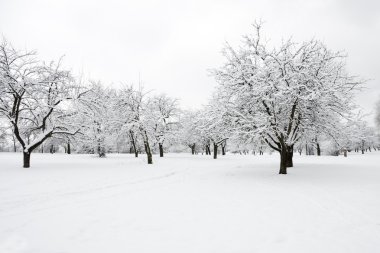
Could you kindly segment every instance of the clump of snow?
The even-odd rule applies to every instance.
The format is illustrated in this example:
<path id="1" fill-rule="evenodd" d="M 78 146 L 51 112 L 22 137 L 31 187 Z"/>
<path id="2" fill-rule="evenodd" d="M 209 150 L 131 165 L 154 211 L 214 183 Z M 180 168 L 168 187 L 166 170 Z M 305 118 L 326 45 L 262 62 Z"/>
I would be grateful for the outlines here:
<path id="1" fill-rule="evenodd" d="M 363 155 L 351 155 L 347 157 L 310 157 L 294 155 L 295 167 L 288 170 L 289 175 L 278 175 L 278 156 L 228 155 L 214 161 L 210 156 L 179 154 L 169 154 L 164 158 L 155 157 L 153 165 L 147 165 L 144 157 L 135 159 L 132 155 L 109 155 L 107 159 L 99 159 L 92 155 L 32 154 L 32 168 L 21 168 L 22 154 L 0 153 L 0 252 L 37 252 L 41 253 L 64 252 L 135 252 L 198 252 L 229 252 L 345 252 L 377 252 L 380 248 L 380 152 Z"/>

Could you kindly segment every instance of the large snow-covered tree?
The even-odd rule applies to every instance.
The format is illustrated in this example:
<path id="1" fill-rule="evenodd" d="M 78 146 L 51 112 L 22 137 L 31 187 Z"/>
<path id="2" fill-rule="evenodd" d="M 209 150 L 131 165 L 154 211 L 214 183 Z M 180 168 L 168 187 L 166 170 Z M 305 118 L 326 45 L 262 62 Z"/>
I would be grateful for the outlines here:
<path id="1" fill-rule="evenodd" d="M 5 39 L 0 45 L 0 114 L 6 118 L 11 126 L 13 134 L 22 147 L 23 153 L 23 166 L 27 168 L 30 167 L 30 157 L 32 152 L 46 140 L 55 135 L 71 135 L 75 134 L 77 130 L 71 125 L 70 120 L 74 113 L 70 108 L 70 100 L 80 96 L 79 91 L 70 72 L 61 68 L 61 62 L 46 64 L 37 60 L 35 51 L 19 51 L 12 47 Z"/>
<path id="2" fill-rule="evenodd" d="M 293 167 L 292 161 L 294 144 L 298 142 L 307 129 L 317 128 L 322 132 L 333 134 L 337 122 L 349 117 L 351 110 L 354 106 L 353 101 L 354 92 L 361 82 L 354 77 L 347 74 L 345 70 L 345 55 L 339 52 L 331 52 L 321 41 L 313 40 L 302 43 L 296 43 L 291 40 L 283 42 L 279 47 L 270 49 L 261 37 L 261 24 L 255 24 L 255 34 L 245 36 L 243 44 L 237 49 L 227 45 L 224 51 L 226 62 L 222 67 L 213 71 L 226 104 L 235 116 L 234 121 L 236 125 L 249 131 L 254 135 L 258 135 L 273 149 L 281 153 L 280 174 L 287 174 L 287 167 Z"/>

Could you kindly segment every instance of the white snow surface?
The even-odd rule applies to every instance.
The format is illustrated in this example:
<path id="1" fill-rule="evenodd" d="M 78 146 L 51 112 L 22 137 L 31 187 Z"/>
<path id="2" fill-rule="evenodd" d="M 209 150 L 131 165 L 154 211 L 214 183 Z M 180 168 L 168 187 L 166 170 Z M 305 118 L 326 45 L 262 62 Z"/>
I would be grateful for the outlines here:
<path id="1" fill-rule="evenodd" d="M 278 175 L 279 158 L 276 154 L 260 156 L 229 154 L 216 160 L 209 156 L 181 154 L 167 154 L 165 158 L 154 157 L 154 165 L 148 165 L 143 155 L 137 159 L 128 154 L 110 154 L 104 160 L 91 155 L 42 154 L 32 153 L 30 169 L 21 168 L 22 154 L 0 153 L 0 253 L 22 252 L 39 253 L 102 253 L 106 252 L 204 253 L 305 252 L 364 253 L 380 252 L 380 151 L 362 155 L 349 153 L 349 157 L 323 157 L 294 155 L 295 168 L 288 168 L 289 175 Z"/>

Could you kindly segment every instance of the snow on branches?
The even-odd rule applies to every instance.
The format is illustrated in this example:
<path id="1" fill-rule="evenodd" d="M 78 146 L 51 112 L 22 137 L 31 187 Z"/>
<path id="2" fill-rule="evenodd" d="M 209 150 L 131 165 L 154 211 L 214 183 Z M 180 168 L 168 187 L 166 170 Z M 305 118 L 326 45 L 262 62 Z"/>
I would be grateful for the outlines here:
<path id="1" fill-rule="evenodd" d="M 2 116 L 6 118 L 12 127 L 13 132 L 16 138 L 22 147 L 24 155 L 24 167 L 30 167 L 30 153 L 43 143 L 46 140 L 54 135 L 74 135 L 78 129 L 73 128 L 70 122 L 70 118 L 75 114 L 71 109 L 71 101 L 77 98 L 81 93 L 81 89 L 76 85 L 70 72 L 61 68 L 61 61 L 46 64 L 37 60 L 35 51 L 19 51 L 13 48 L 7 41 L 3 41 L 0 46 L 0 112 Z"/>
<path id="2" fill-rule="evenodd" d="M 223 94 L 222 98 L 234 116 L 238 131 L 249 131 L 253 135 L 259 136 L 272 148 L 281 154 L 280 174 L 287 174 L 286 168 L 292 166 L 292 157 L 294 144 L 298 142 L 307 130 L 314 129 L 331 134 L 338 130 L 336 123 L 349 118 L 354 107 L 353 100 L 354 92 L 362 82 L 356 78 L 347 74 L 345 70 L 345 55 L 339 52 L 331 52 L 321 41 L 313 40 L 302 43 L 296 43 L 291 40 L 284 42 L 277 48 L 269 49 L 261 39 L 261 24 L 255 24 L 255 35 L 245 36 L 242 44 L 237 50 L 227 45 L 224 51 L 226 62 L 222 67 L 212 72 L 219 84 L 219 92 Z"/>

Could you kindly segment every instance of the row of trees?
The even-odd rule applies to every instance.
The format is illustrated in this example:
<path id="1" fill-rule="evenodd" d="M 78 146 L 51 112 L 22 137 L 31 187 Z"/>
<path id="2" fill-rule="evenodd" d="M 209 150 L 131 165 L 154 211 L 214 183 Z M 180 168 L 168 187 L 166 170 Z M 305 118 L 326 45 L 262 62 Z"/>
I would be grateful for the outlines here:
<path id="1" fill-rule="evenodd" d="M 79 82 L 69 71 L 62 69 L 61 61 L 47 64 L 38 60 L 35 52 L 18 51 L 4 40 L 0 46 L 0 145 L 11 143 L 15 151 L 18 145 L 22 149 L 25 167 L 30 167 L 30 154 L 36 150 L 54 152 L 56 146 L 64 147 L 65 152 L 70 153 L 72 149 L 80 153 L 95 153 L 104 158 L 107 152 L 133 152 L 137 158 L 140 153 L 145 153 L 149 164 L 153 163 L 152 153 L 157 152 L 162 157 L 169 148 L 184 146 L 194 154 L 201 152 L 216 159 L 219 153 L 225 155 L 228 143 L 229 151 L 244 153 L 252 152 L 261 154 L 268 149 L 280 152 L 280 174 L 287 174 L 287 168 L 293 166 L 293 156 L 295 152 L 320 155 L 323 148 L 325 153 L 335 154 L 340 151 L 354 150 L 363 152 L 379 146 L 375 131 L 369 127 L 353 113 L 356 108 L 353 97 L 364 81 L 345 72 L 345 55 L 340 52 L 331 52 L 321 41 L 313 40 L 298 44 L 291 40 L 285 41 L 277 48 L 271 48 L 262 40 L 260 24 L 254 24 L 254 35 L 245 36 L 238 50 L 227 44 L 224 49 L 225 65 L 211 71 L 218 84 L 217 89 L 207 105 L 196 111 L 180 110 L 177 100 L 164 95 L 155 95 L 139 86 L 125 85 L 120 89 L 107 88 L 99 82 Z"/>

